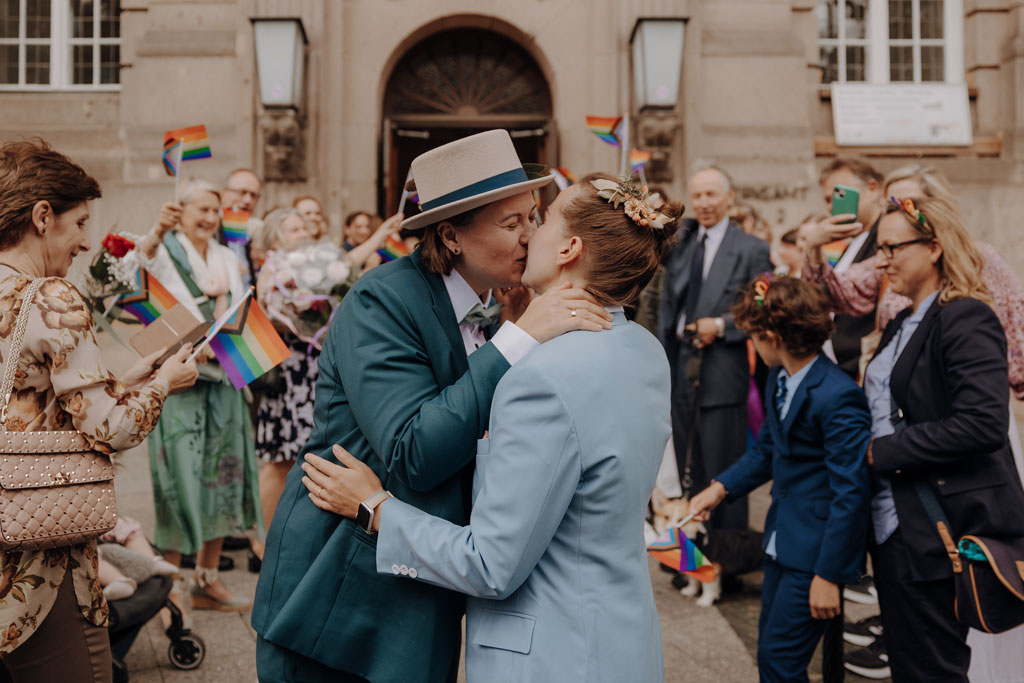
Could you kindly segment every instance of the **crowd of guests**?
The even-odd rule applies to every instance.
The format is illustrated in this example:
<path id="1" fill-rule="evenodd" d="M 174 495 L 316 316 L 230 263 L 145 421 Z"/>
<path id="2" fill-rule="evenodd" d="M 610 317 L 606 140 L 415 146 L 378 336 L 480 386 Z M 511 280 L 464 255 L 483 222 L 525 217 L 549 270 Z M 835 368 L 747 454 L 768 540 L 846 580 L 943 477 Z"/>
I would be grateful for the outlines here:
<path id="1" fill-rule="evenodd" d="M 116 377 L 102 362 L 85 299 L 64 279 L 75 255 L 88 251 L 88 201 L 100 197 L 99 184 L 69 159 L 38 140 L 0 146 L 0 340 L 10 343 L 28 285 L 47 277 L 33 304 L 4 430 L 79 430 L 97 451 L 111 454 L 148 440 L 156 523 L 152 547 L 128 517 L 101 539 L 143 556 L 152 573 L 177 576 L 170 599 L 183 608 L 243 611 L 253 600 L 230 592 L 221 580 L 226 541 L 250 546 L 250 570 L 270 561 L 255 614 L 262 670 L 310 667 L 317 677 L 355 680 L 429 666 L 439 680 L 451 672 L 462 605 L 445 592 L 380 580 L 355 525 L 322 513 L 357 516 L 343 492 L 384 488 L 443 520 L 427 519 L 413 507 L 388 504 L 388 553 L 420 562 L 424 580 L 488 599 L 531 600 L 547 590 L 572 591 L 557 549 L 580 541 L 558 529 L 577 509 L 599 521 L 619 519 L 617 506 L 588 510 L 582 490 L 599 482 L 632 497 L 653 475 L 670 425 L 680 492 L 713 539 L 751 538 L 746 493 L 775 480 L 764 536 L 764 598 L 757 658 L 762 681 L 801 680 L 821 635 L 842 620 L 842 590 L 870 574 L 881 618 L 844 627 L 870 644 L 847 654 L 847 669 L 876 679 L 997 681 L 1020 666 L 1020 634 L 981 638 L 953 615 L 953 569 L 914 486 L 923 480 L 938 493 L 957 535 L 1024 536 L 1024 470 L 1011 400 L 1024 398 L 1024 287 L 994 247 L 972 240 L 950 183 L 934 168 L 912 164 L 884 176 L 862 159 L 835 159 L 820 174 L 824 213 L 807 217 L 772 244 L 771 227 L 750 207 L 738 206 L 730 174 L 716 164 L 700 163 L 689 178 L 687 208 L 651 198 L 646 214 L 629 214 L 652 195 L 606 176 L 591 175 L 551 205 L 542 223 L 531 191 L 550 179 L 516 179 L 503 196 L 452 200 L 444 213 L 407 220 L 354 211 L 334 237 L 320 201 L 308 195 L 260 213 L 262 181 L 247 168 L 233 171 L 221 184 L 189 180 L 139 243 L 154 277 L 198 319 L 212 322 L 251 288 L 268 309 L 283 255 L 298 245 L 335 241 L 354 283 L 392 257 L 383 247 L 395 241 L 416 254 L 389 285 L 367 277 L 326 354 L 283 320 L 273 320 L 291 354 L 276 370 L 238 392 L 209 350 L 193 361 L 188 344 L 156 368 L 157 353 Z M 0 551 L 4 589 L 20 597 L 0 602 L 0 680 L 109 679 L 106 600 L 128 597 L 136 584 L 93 542 L 53 549 Z M 544 405 L 537 384 L 596 354 L 608 354 L 604 371 L 567 375 L 555 384 L 548 409 L 523 413 L 523 429 L 486 434 L 491 401 L 508 416 Z M 389 645 L 401 650 L 422 645 L 422 662 L 381 655 L 385 611 L 396 621 L 416 612 L 428 638 Z M 644 465 L 630 482 L 588 460 L 623 434 L 643 446 Z M 571 665 L 575 645 L 559 643 L 577 624 L 567 622 L 537 645 L 526 670 L 539 676 Z M 571 441 L 576 446 L 501 473 L 495 458 L 490 481 L 467 465 L 505 442 L 534 455 Z M 661 675 L 656 621 L 649 605 L 637 612 L 636 670 L 648 681 Z M 495 391 L 500 379 L 540 343 L 572 330 L 611 329 L 607 348 L 570 334 L 510 374 L 508 396 Z M 636 410 L 634 433 L 611 432 L 591 443 L 608 423 L 582 407 L 607 394 L 607 413 Z M 656 333 L 668 365 L 630 356 L 653 341 L 624 326 L 626 312 Z M 330 425 L 314 425 L 314 399 L 322 367 L 336 407 Z M 548 510 L 546 497 L 525 512 L 515 506 L 550 482 L 564 482 L 564 509 Z M 316 650 L 310 632 L 338 627 L 359 636 L 328 653 Z M 220 218 L 227 209 L 249 213 L 247 241 L 227 240 Z M 314 604 L 330 582 L 353 613 L 317 615 Z M 320 457 L 303 465 L 303 480 L 285 478 L 308 449 L 324 454 L 344 439 L 348 450 L 333 451 L 345 470 Z M 837 214 L 830 206 L 837 187 L 857 189 L 855 213 Z M 523 543 L 514 573 L 500 574 L 509 559 L 490 538 Z M 646 593 L 646 566 L 616 584 L 638 591 L 624 606 Z M 287 506 L 290 526 L 265 537 L 279 503 Z M 486 162 L 504 140 L 463 144 Z M 582 566 L 618 572 L 624 564 L 570 556 Z M 541 633 L 565 616 L 539 605 Z M 492 651 L 475 648 L 473 671 L 487 671 Z M 490 607 L 480 606 L 470 628 L 497 619 Z M 551 527 L 543 544 L 527 533 L 530 524 Z M 562 411 L 569 425 L 593 422 L 587 430 L 559 432 Z M 382 449 L 393 453 L 385 471 L 370 455 Z M 764 405 L 763 423 L 752 428 L 751 405 Z M 417 569 L 395 562 L 395 573 L 415 580 Z M 455 314 L 437 318 L 437 301 L 448 301 Z M 621 395 L 603 389 L 610 376 L 622 384 Z M 608 634 L 608 653 L 626 642 Z M 663 221 L 664 232 L 651 232 L 647 220 Z M 609 672 L 627 661 L 608 655 Z M 661 420 L 656 398 L 671 406 Z M 611 527 L 591 544 L 610 542 Z M 676 224 L 686 226 L 671 251 Z M 466 507 L 483 486 L 483 502 Z"/>
<path id="2" fill-rule="evenodd" d="M 881 616 L 845 626 L 847 640 L 868 646 L 846 653 L 846 668 L 865 677 L 901 680 L 968 680 L 1010 681 L 1023 664 L 1020 633 L 990 636 L 963 627 L 953 612 L 953 571 L 941 540 L 914 489 L 915 480 L 927 479 L 940 495 L 957 537 L 970 532 L 1017 538 L 1024 532 L 1021 449 L 1011 403 L 1024 389 L 1024 286 L 996 249 L 971 237 L 950 184 L 936 168 L 912 164 L 884 176 L 862 159 L 839 158 L 825 166 L 819 179 L 827 214 L 809 216 L 783 235 L 774 251 L 757 239 L 757 218 L 736 208 L 729 174 L 715 166 L 700 167 L 690 179 L 689 196 L 697 221 L 667 260 L 656 328 L 673 366 L 673 431 L 677 468 L 693 511 L 707 524 L 712 539 L 748 529 L 744 495 L 767 480 L 775 480 L 764 537 L 765 587 L 758 660 L 762 680 L 795 680 L 803 677 L 815 644 L 839 609 L 839 587 L 849 583 L 859 601 L 880 603 Z M 746 377 L 757 372 L 744 354 L 745 333 L 767 365 L 780 366 L 749 385 L 764 394 L 749 404 Z M 859 581 L 863 566 L 839 569 L 836 544 L 870 550 L 870 576 Z M 748 404 L 765 406 L 764 425 L 751 443 L 737 437 L 748 418 Z M 831 211 L 836 186 L 859 191 L 855 214 Z M 843 383 L 822 378 L 822 364 L 839 368 L 848 380 L 846 406 L 835 398 Z M 757 277 L 762 291 L 756 306 L 735 304 L 737 293 Z M 818 470 L 792 476 L 816 457 Z M 815 286 L 801 293 L 794 285 L 800 279 Z M 827 528 L 807 527 L 817 516 Z"/>

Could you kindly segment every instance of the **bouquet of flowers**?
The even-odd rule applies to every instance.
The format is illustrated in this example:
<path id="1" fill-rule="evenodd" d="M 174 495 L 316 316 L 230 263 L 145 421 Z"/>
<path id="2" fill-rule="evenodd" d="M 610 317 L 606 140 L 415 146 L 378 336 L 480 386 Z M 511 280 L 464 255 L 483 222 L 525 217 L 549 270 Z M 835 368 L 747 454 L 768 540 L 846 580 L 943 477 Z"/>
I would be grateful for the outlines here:
<path id="1" fill-rule="evenodd" d="M 269 269 L 270 283 L 263 302 L 269 317 L 280 323 L 300 339 L 319 349 L 334 313 L 344 296 L 352 286 L 358 273 L 353 273 L 343 250 L 327 240 L 313 242 L 304 242 L 271 252 L 264 267 Z"/>
<path id="2" fill-rule="evenodd" d="M 119 296 L 136 290 L 138 286 L 138 273 L 140 268 L 148 268 L 152 261 L 135 248 L 139 238 L 125 233 L 120 234 L 108 233 L 101 243 L 101 249 L 94 258 L 88 269 L 85 281 L 86 301 L 94 311 L 98 310 L 107 316 Z M 124 322 L 135 323 L 139 321 L 129 318 L 124 318 Z M 109 297 L 114 297 L 112 301 L 105 303 Z"/>

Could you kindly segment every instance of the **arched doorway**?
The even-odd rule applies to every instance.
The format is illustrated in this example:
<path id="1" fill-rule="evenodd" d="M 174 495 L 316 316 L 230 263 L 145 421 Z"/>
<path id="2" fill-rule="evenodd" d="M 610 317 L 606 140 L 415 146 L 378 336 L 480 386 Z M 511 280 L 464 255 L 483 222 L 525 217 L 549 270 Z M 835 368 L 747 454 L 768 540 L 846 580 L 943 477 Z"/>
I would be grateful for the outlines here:
<path id="1" fill-rule="evenodd" d="M 382 184 L 379 202 L 384 216 L 397 210 L 402 187 L 413 158 L 440 145 L 476 132 L 496 128 L 509 129 L 521 160 L 545 164 L 553 162 L 550 89 L 539 65 L 525 49 L 509 37 L 485 28 L 456 28 L 435 33 L 415 44 L 399 59 L 389 77 L 385 88 L 383 105 Z M 406 215 L 411 214 L 411 207 L 406 207 Z"/>

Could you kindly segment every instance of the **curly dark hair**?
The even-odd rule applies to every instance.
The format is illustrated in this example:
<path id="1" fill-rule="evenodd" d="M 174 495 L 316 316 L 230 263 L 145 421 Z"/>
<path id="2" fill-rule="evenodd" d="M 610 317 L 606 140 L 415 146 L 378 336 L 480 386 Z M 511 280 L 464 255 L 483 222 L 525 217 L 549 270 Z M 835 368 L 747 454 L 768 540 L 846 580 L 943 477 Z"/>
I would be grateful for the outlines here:
<path id="1" fill-rule="evenodd" d="M 745 286 L 731 310 L 736 327 L 751 335 L 762 335 L 769 331 L 777 334 L 788 351 L 799 357 L 805 357 L 816 353 L 830 336 L 834 328 L 828 298 L 819 286 L 793 277 L 765 275 Z M 762 302 L 758 302 L 757 282 L 764 279 L 769 283 Z"/>

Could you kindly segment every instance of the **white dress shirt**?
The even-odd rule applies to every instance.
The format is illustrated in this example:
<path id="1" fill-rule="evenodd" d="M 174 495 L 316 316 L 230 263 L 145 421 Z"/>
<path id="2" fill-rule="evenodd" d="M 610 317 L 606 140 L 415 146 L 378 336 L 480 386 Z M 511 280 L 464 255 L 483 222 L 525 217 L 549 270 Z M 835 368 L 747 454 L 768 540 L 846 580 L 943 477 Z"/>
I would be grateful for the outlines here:
<path id="1" fill-rule="evenodd" d="M 707 279 L 715 257 L 724 239 L 729 223 L 729 218 L 727 216 L 710 228 L 699 227 L 697 238 L 698 242 L 706 237 L 702 276 L 703 281 Z M 677 337 L 681 339 L 684 337 L 683 330 L 687 323 L 684 305 L 684 310 L 681 315 L 676 328 Z"/>
<path id="2" fill-rule="evenodd" d="M 490 340 L 512 366 L 540 344 L 534 338 L 510 321 L 506 321 Z M 489 305 L 493 292 L 488 291 L 482 301 L 456 269 L 452 269 L 450 273 L 442 277 L 452 305 L 456 320 L 461 321 L 476 304 Z M 479 323 L 460 324 L 460 333 L 468 356 L 488 342 Z"/>

